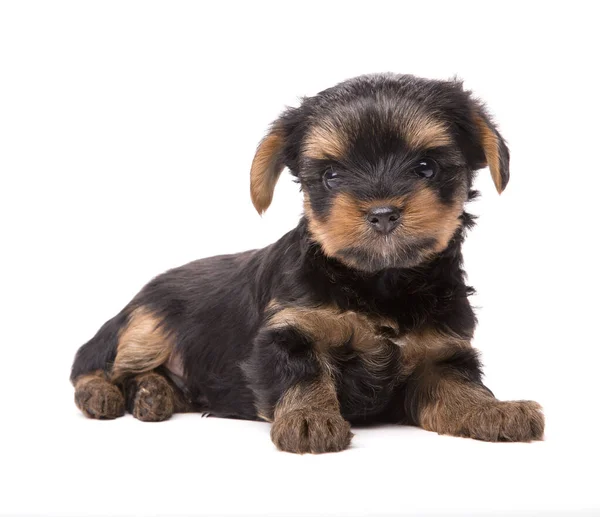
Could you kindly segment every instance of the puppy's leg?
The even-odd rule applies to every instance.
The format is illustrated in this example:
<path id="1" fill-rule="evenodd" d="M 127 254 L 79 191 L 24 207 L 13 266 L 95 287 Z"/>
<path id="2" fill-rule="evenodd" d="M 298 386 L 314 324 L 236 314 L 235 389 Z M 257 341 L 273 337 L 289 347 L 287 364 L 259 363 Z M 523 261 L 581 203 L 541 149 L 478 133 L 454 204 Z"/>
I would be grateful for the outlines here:
<path id="1" fill-rule="evenodd" d="M 320 453 L 341 451 L 349 446 L 352 436 L 349 423 L 342 418 L 334 383 L 326 368 L 324 361 L 314 349 L 311 341 L 296 328 L 289 328 L 264 329 L 256 339 L 252 355 L 244 366 L 244 370 L 256 397 L 256 404 L 259 416 L 268 421 L 272 421 L 271 438 L 279 450 L 297 453 Z"/>
<path id="2" fill-rule="evenodd" d="M 78 377 L 74 380 L 75 390 L 75 403 L 85 416 L 96 419 L 113 419 L 124 415 L 125 409 L 125 403 L 123 395 L 118 386 L 112 383 L 107 380 L 103 371 L 99 370 Z"/>
<path id="3" fill-rule="evenodd" d="M 498 401 L 481 381 L 480 364 L 475 349 L 454 344 L 449 344 L 430 352 L 419 360 L 409 382 L 409 398 L 407 402 L 417 423 L 425 429 L 443 434 L 473 438 L 486 441 L 529 441 L 542 439 L 544 428 L 544 418 L 539 404 L 532 401 Z"/>
<path id="4" fill-rule="evenodd" d="M 352 436 L 349 423 L 341 416 L 335 390 L 330 379 L 323 378 L 312 382 L 298 384 L 287 390 L 276 406 L 271 434 L 272 440 L 280 450 L 298 453 L 312 453 L 335 452 L 343 450 L 349 446 Z"/>
<path id="5" fill-rule="evenodd" d="M 173 388 L 164 376 L 156 372 L 152 371 L 137 375 L 126 382 L 127 406 L 128 411 L 136 418 L 143 421 L 152 422 L 162 421 L 170 418 L 176 409 L 176 395 Z"/>
<path id="6" fill-rule="evenodd" d="M 138 307 L 132 310 L 127 309 L 106 323 L 91 340 L 78 351 L 74 363 L 71 378 L 75 388 L 75 403 L 87 417 L 104 419 L 115 418 L 124 414 L 125 402 L 122 387 L 134 381 L 144 388 L 143 393 L 151 393 L 143 397 L 140 389 L 139 402 L 130 406 L 135 409 L 134 416 L 146 420 L 161 420 L 169 417 L 173 410 L 171 387 L 165 379 L 154 376 L 143 378 L 142 374 L 150 372 L 166 363 L 172 355 L 174 335 L 165 329 L 164 322 L 146 307 Z"/>

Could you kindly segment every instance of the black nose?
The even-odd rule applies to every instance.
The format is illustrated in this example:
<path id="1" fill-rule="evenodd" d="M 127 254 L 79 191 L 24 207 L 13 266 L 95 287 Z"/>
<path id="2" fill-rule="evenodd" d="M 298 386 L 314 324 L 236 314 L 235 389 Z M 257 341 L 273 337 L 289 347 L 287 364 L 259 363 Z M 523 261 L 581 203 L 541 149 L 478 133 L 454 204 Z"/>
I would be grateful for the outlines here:
<path id="1" fill-rule="evenodd" d="M 367 215 L 367 219 L 374 229 L 383 234 L 388 234 L 399 224 L 400 216 L 400 212 L 397 208 L 386 206 L 382 207 L 377 207 L 370 210 Z"/>

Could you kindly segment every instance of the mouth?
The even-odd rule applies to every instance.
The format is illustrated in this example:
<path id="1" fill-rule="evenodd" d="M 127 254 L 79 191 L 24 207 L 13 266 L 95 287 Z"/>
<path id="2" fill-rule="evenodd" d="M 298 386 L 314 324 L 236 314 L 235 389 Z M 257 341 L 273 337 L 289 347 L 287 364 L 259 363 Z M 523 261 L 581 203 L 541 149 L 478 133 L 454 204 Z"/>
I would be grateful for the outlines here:
<path id="1" fill-rule="evenodd" d="M 337 254 L 342 262 L 367 272 L 373 272 L 393 268 L 410 268 L 418 265 L 431 256 L 437 243 L 434 238 L 403 239 L 396 236 L 388 235 L 375 239 L 368 245 L 352 246 L 339 250 Z"/>

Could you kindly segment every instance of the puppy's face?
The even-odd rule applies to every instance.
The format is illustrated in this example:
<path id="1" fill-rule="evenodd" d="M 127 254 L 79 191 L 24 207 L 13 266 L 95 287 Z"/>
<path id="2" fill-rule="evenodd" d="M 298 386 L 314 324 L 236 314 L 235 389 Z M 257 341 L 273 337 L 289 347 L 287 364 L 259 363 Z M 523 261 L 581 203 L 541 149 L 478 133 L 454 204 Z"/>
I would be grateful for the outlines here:
<path id="1" fill-rule="evenodd" d="M 413 267 L 445 249 L 461 224 L 461 217 L 475 170 L 488 164 L 499 193 L 508 183 L 508 150 L 480 104 L 472 100 L 460 83 L 419 79 L 411 76 L 378 75 L 360 77 L 340 84 L 303 101 L 299 108 L 289 109 L 273 124 L 271 131 L 261 144 L 254 159 L 251 176 L 251 193 L 256 209 L 262 213 L 270 204 L 275 184 L 284 166 L 288 166 L 300 182 L 305 198 L 305 213 L 312 238 L 319 243 L 326 254 L 353 268 L 370 272 L 391 268 Z"/>

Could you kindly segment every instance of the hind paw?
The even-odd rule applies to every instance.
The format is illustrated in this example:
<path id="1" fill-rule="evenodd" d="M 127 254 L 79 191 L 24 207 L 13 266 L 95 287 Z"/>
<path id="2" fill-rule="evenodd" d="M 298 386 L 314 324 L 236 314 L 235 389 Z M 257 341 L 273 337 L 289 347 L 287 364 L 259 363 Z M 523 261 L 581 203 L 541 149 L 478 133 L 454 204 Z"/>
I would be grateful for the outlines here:
<path id="1" fill-rule="evenodd" d="M 171 387 L 165 378 L 156 373 L 148 373 L 137 377 L 135 380 L 135 389 L 131 411 L 134 417 L 142 421 L 153 422 L 162 421 L 171 417 L 174 411 L 174 395 Z"/>
<path id="2" fill-rule="evenodd" d="M 82 377 L 76 382 L 75 393 L 75 402 L 78 407 L 86 417 L 96 419 L 113 419 L 124 415 L 125 409 L 125 404 L 123 395 L 117 386 L 109 382 L 99 375 L 92 374 Z"/>

